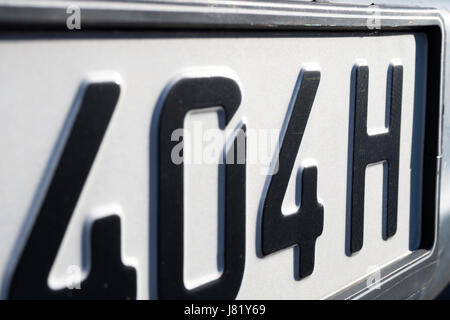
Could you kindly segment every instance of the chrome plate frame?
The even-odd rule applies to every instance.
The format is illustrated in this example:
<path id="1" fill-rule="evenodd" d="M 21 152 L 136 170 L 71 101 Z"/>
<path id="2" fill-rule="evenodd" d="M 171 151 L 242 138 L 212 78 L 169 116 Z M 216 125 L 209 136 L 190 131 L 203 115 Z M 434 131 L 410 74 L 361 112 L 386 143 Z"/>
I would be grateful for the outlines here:
<path id="1" fill-rule="evenodd" d="M 163 1 L 70 1 L 32 1 L 20 0 L 16 1 L 0 0 L 0 28 L 4 31 L 38 31 L 51 30 L 66 31 L 67 8 L 69 4 L 78 6 L 83 14 L 82 29 L 69 35 L 82 36 L 89 32 L 103 30 L 150 30 L 154 29 L 215 30 L 269 30 L 282 32 L 288 30 L 357 32 L 377 33 L 403 31 L 422 31 L 427 34 L 429 43 L 427 90 L 427 108 L 424 179 L 429 189 L 423 196 L 427 211 L 423 215 L 421 248 L 405 258 L 381 270 L 381 291 L 366 285 L 368 277 L 347 286 L 339 292 L 328 297 L 332 299 L 370 299 L 413 298 L 430 282 L 438 260 L 437 237 L 439 218 L 440 178 L 443 103 L 442 94 L 443 90 L 444 42 L 444 25 L 438 10 L 430 9 L 335 5 L 316 3 L 301 3 L 293 1 L 234 1 L 218 0 L 213 2 L 206 0 L 184 0 L 175 2 Z M 375 29 L 366 22 L 370 19 L 377 19 L 377 25 Z"/>

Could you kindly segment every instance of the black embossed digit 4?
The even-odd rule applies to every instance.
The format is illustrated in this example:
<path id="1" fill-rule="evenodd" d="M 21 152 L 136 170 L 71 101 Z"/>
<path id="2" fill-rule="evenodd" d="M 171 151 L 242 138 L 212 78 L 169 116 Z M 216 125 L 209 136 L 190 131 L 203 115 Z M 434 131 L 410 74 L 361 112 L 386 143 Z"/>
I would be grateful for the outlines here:
<path id="1" fill-rule="evenodd" d="M 90 270 L 86 279 L 82 281 L 78 288 L 53 290 L 47 284 L 48 277 L 76 205 L 116 106 L 120 92 L 120 86 L 113 82 L 90 83 L 85 89 L 81 103 L 46 194 L 41 205 L 36 219 L 12 278 L 9 293 L 9 299 L 136 299 L 136 269 L 121 264 L 120 219 L 115 214 L 94 221 L 91 231 L 91 251 Z"/>
<path id="2" fill-rule="evenodd" d="M 298 246 L 300 251 L 298 266 L 298 270 L 295 270 L 296 278 L 302 278 L 311 274 L 314 268 L 315 248 L 316 238 L 321 235 L 323 228 L 323 206 L 317 202 L 317 167 L 308 167 L 303 170 L 302 177 L 302 184 L 301 205 L 297 212 L 288 216 L 284 216 L 281 210 L 282 204 L 301 142 L 320 81 L 320 71 L 302 71 L 299 88 L 296 94 L 292 111 L 281 146 L 277 165 L 279 169 L 278 173 L 272 176 L 264 202 L 262 217 L 262 252 L 264 256 L 292 246 Z"/>

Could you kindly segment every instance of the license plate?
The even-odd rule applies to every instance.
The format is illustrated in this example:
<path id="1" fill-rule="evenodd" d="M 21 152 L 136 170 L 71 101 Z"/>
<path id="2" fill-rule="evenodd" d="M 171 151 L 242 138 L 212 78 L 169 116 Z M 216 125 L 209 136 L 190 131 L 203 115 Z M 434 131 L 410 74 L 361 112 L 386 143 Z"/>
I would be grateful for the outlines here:
<path id="1" fill-rule="evenodd" d="M 16 33 L 0 39 L 1 72 L 0 119 L 0 195 L 0 279 L 4 298 L 210 299 L 304 299 L 332 297 L 358 283 L 367 289 L 379 290 L 383 271 L 422 250 L 430 218 L 423 213 L 433 196 L 436 178 L 426 161 L 437 130 L 428 114 L 431 46 L 427 33 L 419 31 L 371 33 L 301 32 L 160 32 L 108 34 L 100 33 L 71 37 L 49 33 L 36 36 Z"/>

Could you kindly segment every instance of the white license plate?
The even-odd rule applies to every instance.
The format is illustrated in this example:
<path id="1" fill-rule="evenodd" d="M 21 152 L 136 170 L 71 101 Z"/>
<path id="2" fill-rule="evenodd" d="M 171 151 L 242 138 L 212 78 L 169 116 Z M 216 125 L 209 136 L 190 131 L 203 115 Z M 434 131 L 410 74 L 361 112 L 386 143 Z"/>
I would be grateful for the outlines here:
<path id="1" fill-rule="evenodd" d="M 20 36 L 0 40 L 0 147 L 2 151 L 0 171 L 0 279 L 4 298 L 196 298 L 295 299 L 328 297 L 351 284 L 373 274 L 367 285 L 376 283 L 377 271 L 417 250 L 421 237 L 422 179 L 425 127 L 426 66 L 428 45 L 423 33 L 399 33 L 374 36 L 288 33 L 283 35 L 197 34 L 171 36 L 167 33 L 66 39 L 58 37 L 32 39 Z"/>

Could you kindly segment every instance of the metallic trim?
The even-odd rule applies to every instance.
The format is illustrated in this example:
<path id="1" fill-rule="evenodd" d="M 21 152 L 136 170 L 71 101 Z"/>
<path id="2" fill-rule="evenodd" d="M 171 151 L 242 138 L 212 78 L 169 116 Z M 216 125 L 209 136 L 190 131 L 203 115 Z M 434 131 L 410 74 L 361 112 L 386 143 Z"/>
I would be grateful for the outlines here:
<path id="1" fill-rule="evenodd" d="M 334 5 L 319 3 L 308 3 L 284 0 L 275 2 L 268 1 L 240 0 L 235 1 L 217 0 L 213 2 L 208 0 L 154 1 L 106 1 L 102 0 L 88 1 L 15 0 L 0 0 L 0 25 L 11 27 L 39 27 L 66 28 L 67 8 L 72 5 L 76 5 L 81 9 L 82 21 L 82 29 L 101 28 L 151 28 L 155 27 L 170 28 L 210 28 L 214 27 L 240 29 L 252 29 L 343 30 L 367 28 L 367 18 L 378 18 L 381 22 L 381 29 L 412 28 L 420 26 L 442 24 L 438 10 L 430 9 L 395 8 L 364 6 Z"/>

